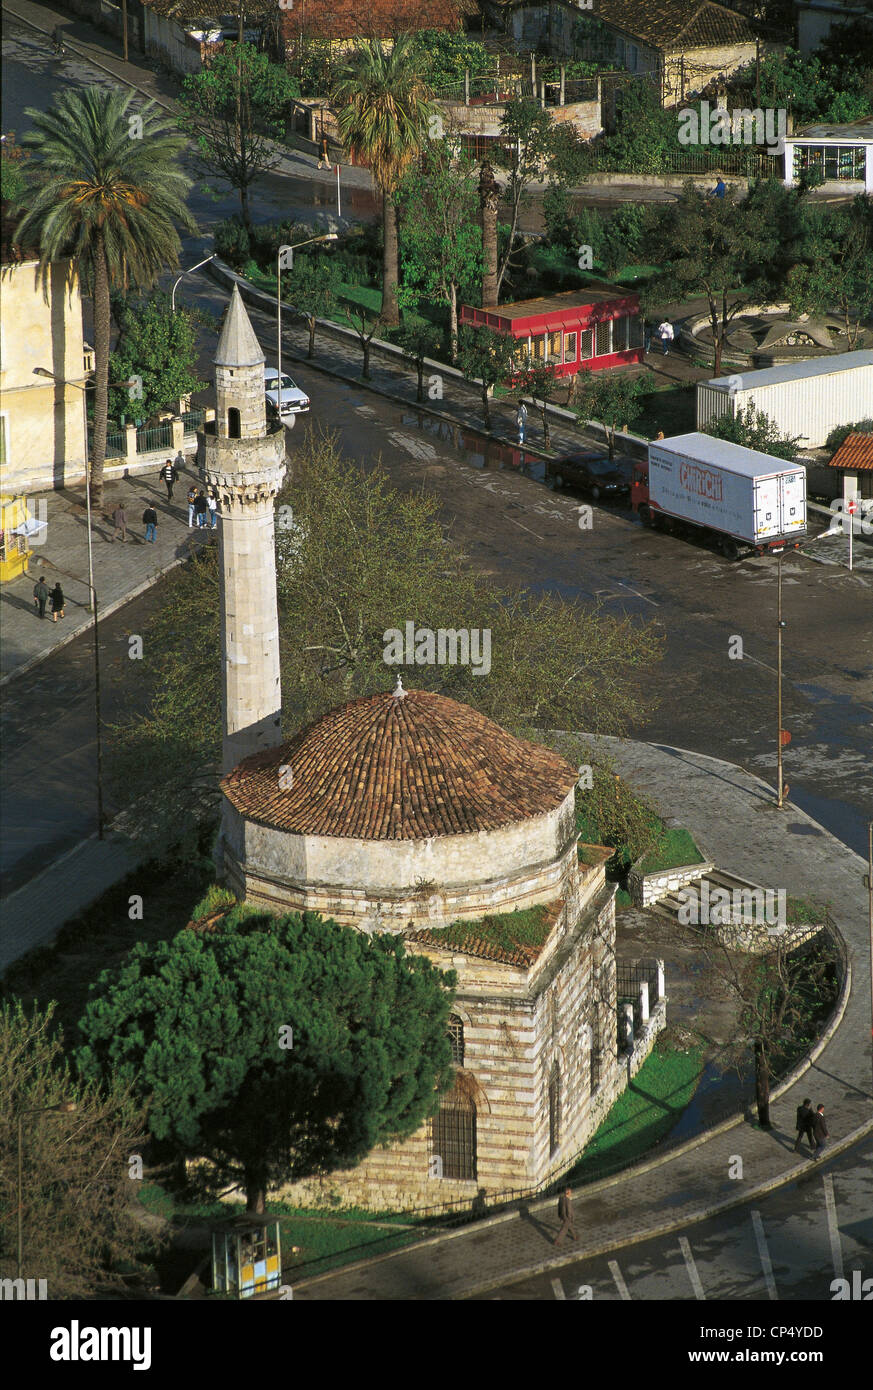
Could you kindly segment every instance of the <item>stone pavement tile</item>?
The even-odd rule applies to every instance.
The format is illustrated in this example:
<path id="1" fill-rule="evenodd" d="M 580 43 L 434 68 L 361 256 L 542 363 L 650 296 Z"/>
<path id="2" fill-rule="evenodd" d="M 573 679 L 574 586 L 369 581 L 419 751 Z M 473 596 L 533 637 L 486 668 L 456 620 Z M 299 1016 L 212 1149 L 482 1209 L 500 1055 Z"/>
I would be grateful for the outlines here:
<path id="1" fill-rule="evenodd" d="M 44 543 L 34 546 L 27 573 L 0 589 L 0 673 L 4 679 L 48 655 L 60 644 L 92 626 L 88 582 L 88 542 L 84 487 L 49 492 L 27 497 L 32 512 L 42 515 L 41 504 L 45 503 L 47 524 Z M 190 482 L 198 477 L 190 466 L 175 484 L 173 504 L 168 504 L 164 485 L 158 480 L 158 465 L 148 472 L 106 482 L 103 507 L 92 515 L 92 547 L 95 585 L 100 613 L 104 616 L 189 555 L 193 536 L 187 525 L 186 492 Z M 66 617 L 55 622 L 48 616 L 40 622 L 32 597 L 33 584 L 43 573 L 50 588 L 59 579 L 66 598 Z M 119 500 L 124 502 L 128 521 L 128 541 L 112 540 L 114 526 L 110 516 Z M 159 517 L 155 543 L 146 543 L 141 518 L 145 505 L 153 505 Z"/>

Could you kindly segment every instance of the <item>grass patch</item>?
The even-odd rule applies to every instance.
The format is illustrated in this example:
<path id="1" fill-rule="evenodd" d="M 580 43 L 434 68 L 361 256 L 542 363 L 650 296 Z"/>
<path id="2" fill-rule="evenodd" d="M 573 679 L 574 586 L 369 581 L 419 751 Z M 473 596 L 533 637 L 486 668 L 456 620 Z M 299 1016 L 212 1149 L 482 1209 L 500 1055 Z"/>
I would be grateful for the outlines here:
<path id="1" fill-rule="evenodd" d="M 370 1212 L 355 1208 L 330 1210 L 297 1208 L 281 1201 L 267 1203 L 267 1214 L 280 1222 L 283 1276 L 293 1275 L 295 1271 L 318 1262 L 318 1272 L 334 1268 L 358 1259 L 395 1250 L 420 1238 L 424 1223 L 408 1214 L 392 1212 Z M 244 1202 L 188 1202 L 177 1200 L 158 1183 L 143 1183 L 139 1199 L 146 1210 L 165 1219 L 178 1231 L 202 1227 L 204 1253 L 209 1247 L 209 1231 L 212 1226 L 245 1213 Z M 189 1250 L 182 1261 L 183 1267 L 195 1267 L 198 1257 Z M 170 1283 L 180 1283 L 179 1271 L 174 1266 Z"/>
<path id="2" fill-rule="evenodd" d="M 675 435 L 696 431 L 696 384 L 691 384 L 647 392 L 641 397 L 642 410 L 633 423 L 634 431 L 651 439 L 661 430 L 667 438 Z M 657 340 L 653 340 L 650 356 L 658 353 Z"/>
<path id="3" fill-rule="evenodd" d="M 430 933 L 443 945 L 461 948 L 473 941 L 487 941 L 508 951 L 541 946 L 545 943 L 554 922 L 553 916 L 545 905 L 539 904 L 527 909 L 501 914 L 492 914 L 470 921 L 457 921 L 442 929 L 435 929 Z"/>
<path id="4" fill-rule="evenodd" d="M 191 920 L 191 905 L 201 899 L 214 878 L 215 868 L 211 860 L 190 855 L 183 862 L 154 860 L 133 871 L 101 896 L 95 903 L 66 922 L 52 947 L 37 947 L 9 967 L 0 986 L 0 997 L 18 996 L 27 1010 L 35 1001 L 43 1009 L 51 999 L 59 1002 L 56 1017 L 68 1042 L 72 1042 L 89 996 L 89 988 L 105 969 L 117 970 L 133 944 L 171 939 Z M 144 882 L 148 887 L 143 920 L 129 919 L 131 894 L 142 893 Z M 211 828 L 204 839 L 212 838 Z"/>
<path id="5" fill-rule="evenodd" d="M 695 864 L 705 862 L 689 831 L 683 828 L 673 828 L 665 831 L 660 844 L 645 857 L 640 866 L 640 871 L 644 874 L 661 872 L 688 864 Z"/>
<path id="6" fill-rule="evenodd" d="M 633 906 L 633 901 L 629 892 L 625 889 L 619 888 L 616 892 L 615 900 L 616 908 L 628 908 Z"/>
<path id="7" fill-rule="evenodd" d="M 695 1047 L 686 1052 L 670 1047 L 656 1047 L 627 1089 L 618 1099 L 588 1145 L 583 1156 L 567 1176 L 571 1182 L 593 1181 L 641 1158 L 668 1134 L 696 1091 L 702 1071 L 702 1049 Z"/>

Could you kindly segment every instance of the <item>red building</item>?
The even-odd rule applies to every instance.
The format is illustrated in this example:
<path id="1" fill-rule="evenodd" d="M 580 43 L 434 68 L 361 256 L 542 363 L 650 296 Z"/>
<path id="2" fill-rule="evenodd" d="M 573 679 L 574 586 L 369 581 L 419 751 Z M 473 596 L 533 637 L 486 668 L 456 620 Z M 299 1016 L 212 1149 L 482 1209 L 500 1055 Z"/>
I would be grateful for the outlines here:
<path id="1" fill-rule="evenodd" d="M 487 327 L 497 332 L 509 334 L 519 344 L 519 364 L 550 365 L 557 376 L 574 374 L 582 367 L 594 369 L 641 362 L 643 358 L 643 336 L 637 295 L 597 281 L 581 289 L 486 309 L 463 305 L 459 323 Z"/>

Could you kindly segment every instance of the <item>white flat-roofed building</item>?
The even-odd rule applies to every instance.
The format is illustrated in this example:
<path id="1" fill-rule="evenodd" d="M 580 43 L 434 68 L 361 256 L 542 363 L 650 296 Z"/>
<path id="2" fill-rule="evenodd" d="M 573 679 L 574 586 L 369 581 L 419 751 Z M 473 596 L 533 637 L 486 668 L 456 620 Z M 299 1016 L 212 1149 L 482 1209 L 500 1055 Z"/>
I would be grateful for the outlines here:
<path id="1" fill-rule="evenodd" d="M 853 423 L 873 415 L 873 350 L 860 350 L 711 379 L 697 385 L 697 425 L 699 430 L 723 415 L 735 416 L 751 403 L 774 421 L 783 435 L 800 438 L 804 447 L 820 447 L 835 427 Z"/>
<path id="2" fill-rule="evenodd" d="M 784 182 L 788 187 L 798 184 L 803 173 L 821 171 L 823 178 L 822 188 L 848 193 L 861 192 L 873 196 L 873 119 L 869 118 L 846 124 L 819 124 L 806 127 L 784 140 Z"/>

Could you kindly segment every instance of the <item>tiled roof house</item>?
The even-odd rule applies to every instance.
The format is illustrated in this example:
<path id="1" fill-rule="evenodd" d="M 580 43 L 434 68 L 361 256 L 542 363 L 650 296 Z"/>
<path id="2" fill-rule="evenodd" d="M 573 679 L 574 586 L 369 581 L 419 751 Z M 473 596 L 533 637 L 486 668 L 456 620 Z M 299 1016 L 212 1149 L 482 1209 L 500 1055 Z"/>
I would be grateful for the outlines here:
<path id="1" fill-rule="evenodd" d="M 670 104 L 703 88 L 714 78 L 727 75 L 755 58 L 755 35 L 746 17 L 712 0 L 599 0 L 594 10 L 582 10 L 571 0 L 511 0 L 509 11 L 512 32 L 517 44 L 532 48 L 546 42 L 554 53 L 568 58 L 600 55 L 633 73 L 652 73 L 660 80 L 665 104 Z"/>

